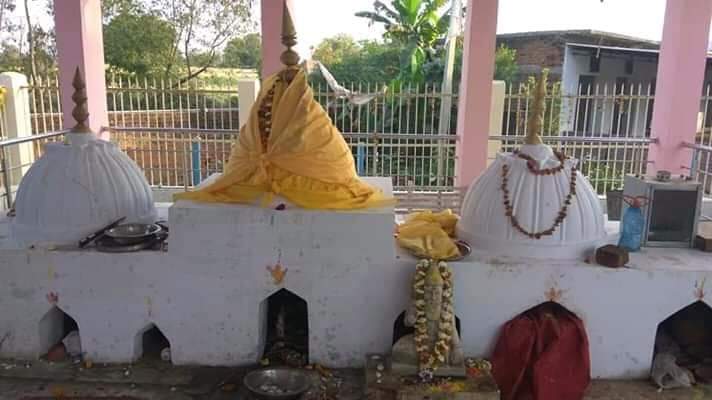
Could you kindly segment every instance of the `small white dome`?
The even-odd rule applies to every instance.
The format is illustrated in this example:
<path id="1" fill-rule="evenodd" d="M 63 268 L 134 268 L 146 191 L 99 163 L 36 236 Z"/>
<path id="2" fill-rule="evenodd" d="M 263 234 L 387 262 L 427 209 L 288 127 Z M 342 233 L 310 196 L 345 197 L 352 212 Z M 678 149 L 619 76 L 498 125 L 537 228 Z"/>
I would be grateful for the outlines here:
<path id="1" fill-rule="evenodd" d="M 15 204 L 16 214 L 11 225 L 11 233 L 19 245 L 76 245 L 78 241 L 121 217 L 126 217 L 126 222 L 137 222 L 148 223 L 155 222 L 156 214 L 151 189 L 142 172 L 135 163 L 114 144 L 97 138 L 90 133 L 69 133 L 68 138 L 69 143 L 50 143 L 45 146 L 45 154 L 33 164 L 20 183 Z"/>
<path id="2" fill-rule="evenodd" d="M 514 228 L 504 206 L 502 183 L 502 166 L 508 165 L 508 189 L 515 216 L 522 227 L 529 232 L 539 232 L 547 230 L 553 226 L 570 190 L 571 172 L 577 161 L 569 159 L 564 162 L 564 170 L 553 175 L 535 175 L 527 168 L 527 161 L 511 153 L 498 154 L 497 158 L 469 190 L 464 199 L 458 230 L 459 237 L 469 242 L 474 249 L 486 250 L 488 254 L 521 257 L 564 259 L 581 259 L 606 240 L 604 216 L 597 194 L 582 174 L 577 171 L 575 195 L 563 221 L 550 236 L 543 236 L 539 239 L 530 238 Z M 520 151 L 538 161 L 540 169 L 557 167 L 561 164 L 548 145 L 524 145 Z"/>

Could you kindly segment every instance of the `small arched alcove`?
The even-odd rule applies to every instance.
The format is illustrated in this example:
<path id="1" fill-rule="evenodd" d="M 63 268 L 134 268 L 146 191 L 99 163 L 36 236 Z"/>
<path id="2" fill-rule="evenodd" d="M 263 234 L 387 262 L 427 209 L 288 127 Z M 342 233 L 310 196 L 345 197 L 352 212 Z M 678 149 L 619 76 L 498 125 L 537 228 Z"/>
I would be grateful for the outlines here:
<path id="1" fill-rule="evenodd" d="M 168 339 L 163 333 L 155 324 L 151 323 L 139 332 L 134 339 L 134 360 L 154 362 L 171 362 L 171 345 Z"/>
<path id="2" fill-rule="evenodd" d="M 712 383 L 712 308 L 703 301 L 697 301 L 677 311 L 661 322 L 657 327 L 655 343 L 653 351 L 653 359 L 664 353 L 674 357 L 676 365 L 692 373 L 697 381 L 705 383 Z"/>
<path id="3" fill-rule="evenodd" d="M 559 303 L 548 301 L 525 310 L 504 324 L 499 334 L 491 359 L 493 367 L 492 373 L 502 392 L 502 398 L 534 398 L 544 393 L 551 399 L 583 398 L 591 377 L 589 345 L 583 321 L 575 314 Z"/>
<path id="4" fill-rule="evenodd" d="M 281 289 L 271 295 L 261 303 L 260 308 L 262 326 L 261 332 L 264 345 L 263 352 L 263 358 L 269 359 L 271 364 L 280 364 L 294 366 L 306 365 L 309 361 L 309 337 L 308 304 L 303 298 L 286 289 Z"/>
<path id="5" fill-rule="evenodd" d="M 392 344 L 395 344 L 401 338 L 407 335 L 414 333 L 414 326 L 406 326 L 405 319 L 406 311 L 403 311 L 396 319 L 394 322 Z M 461 337 L 461 327 L 460 318 L 456 316 L 456 330 Z"/>
<path id="6" fill-rule="evenodd" d="M 79 332 L 79 327 L 75 319 L 70 316 L 57 306 L 53 306 L 39 321 L 39 353 L 41 357 L 46 357 L 52 361 L 62 361 L 68 358 L 77 357 L 81 357 L 81 344 Z"/>

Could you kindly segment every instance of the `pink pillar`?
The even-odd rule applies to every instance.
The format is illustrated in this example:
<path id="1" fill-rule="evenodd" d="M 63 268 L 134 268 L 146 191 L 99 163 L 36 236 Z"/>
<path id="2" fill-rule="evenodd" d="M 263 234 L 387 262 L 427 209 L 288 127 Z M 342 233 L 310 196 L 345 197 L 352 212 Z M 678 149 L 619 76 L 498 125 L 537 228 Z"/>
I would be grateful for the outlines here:
<path id="1" fill-rule="evenodd" d="M 692 151 L 681 146 L 684 141 L 694 143 L 697 125 L 697 117 L 700 107 L 712 10 L 712 0 L 667 0 L 664 27 L 657 76 L 657 82 L 651 131 L 653 137 L 657 138 L 659 142 L 650 146 L 649 158 L 653 163 L 653 170 L 668 170 L 674 173 L 683 173 L 683 167 L 690 167 Z"/>
<path id="2" fill-rule="evenodd" d="M 64 128 L 72 128 L 75 123 L 71 113 L 74 104 L 71 98 L 73 91 L 71 81 L 78 66 L 83 73 L 87 86 L 89 119 L 88 123 L 93 131 L 99 133 L 102 127 L 108 126 L 107 107 L 101 9 L 101 0 L 54 0 L 56 40 L 58 55 L 60 89 Z"/>
<path id="3" fill-rule="evenodd" d="M 294 0 L 261 0 L 261 21 L 262 43 L 262 77 L 265 78 L 279 71 L 282 67 L 280 56 L 285 49 L 281 42 L 283 7 L 285 1 L 291 12 L 292 19 L 295 20 L 294 7 Z M 297 28 L 297 36 L 300 31 Z"/>
<path id="4" fill-rule="evenodd" d="M 492 86 L 496 45 L 496 36 L 498 0 L 468 0 L 466 30 L 464 46 L 462 77 L 460 92 L 457 132 L 459 139 L 457 146 L 456 179 L 456 185 L 461 187 L 468 186 L 486 169 L 487 162 Z"/>

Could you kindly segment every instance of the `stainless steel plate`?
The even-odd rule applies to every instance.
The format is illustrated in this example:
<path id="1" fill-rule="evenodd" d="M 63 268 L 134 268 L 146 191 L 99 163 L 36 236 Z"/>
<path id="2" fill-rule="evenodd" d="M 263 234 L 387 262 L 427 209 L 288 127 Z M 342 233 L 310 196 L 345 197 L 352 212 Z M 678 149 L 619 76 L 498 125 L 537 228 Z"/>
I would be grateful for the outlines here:
<path id="1" fill-rule="evenodd" d="M 275 399 L 284 400 L 298 399 L 310 389 L 310 380 L 305 371 L 297 369 L 285 368 L 268 368 L 250 372 L 244 379 L 244 384 L 253 396 L 258 399 L 269 400 Z"/>
<path id="2" fill-rule="evenodd" d="M 158 233 L 162 230 L 161 226 L 154 224 L 145 224 L 132 223 L 128 224 L 120 225 L 105 232 L 105 235 L 113 239 L 117 242 L 123 244 L 132 244 L 139 243 Z"/>

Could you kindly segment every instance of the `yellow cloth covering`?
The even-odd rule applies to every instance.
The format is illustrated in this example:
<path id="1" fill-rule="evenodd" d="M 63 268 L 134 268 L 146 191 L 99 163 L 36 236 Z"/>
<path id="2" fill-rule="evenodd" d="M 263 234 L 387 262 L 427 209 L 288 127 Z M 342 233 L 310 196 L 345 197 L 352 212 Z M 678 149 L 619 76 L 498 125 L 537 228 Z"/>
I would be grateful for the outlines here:
<path id="1" fill-rule="evenodd" d="M 413 253 L 418 257 L 439 260 L 446 260 L 461 255 L 452 238 L 455 233 L 455 229 L 458 219 L 449 209 L 439 213 L 433 213 L 429 211 L 413 213 L 409 215 L 404 223 L 398 226 L 397 235 L 397 241 L 399 245 L 407 249 Z"/>
<path id="2" fill-rule="evenodd" d="M 177 194 L 174 198 L 201 202 L 250 203 L 260 200 L 265 204 L 270 202 L 273 195 L 280 195 L 300 207 L 312 209 L 352 209 L 383 206 L 395 202 L 385 197 L 382 192 L 363 182 L 358 178 L 352 153 L 348 145 L 319 103 L 315 101 L 304 72 L 301 68 L 289 86 L 278 74 L 267 78 L 247 121 L 232 149 L 229 161 L 223 174 L 213 183 L 199 190 Z M 261 141 L 258 112 L 262 101 L 271 87 L 274 87 L 271 130 L 265 151 Z"/>

